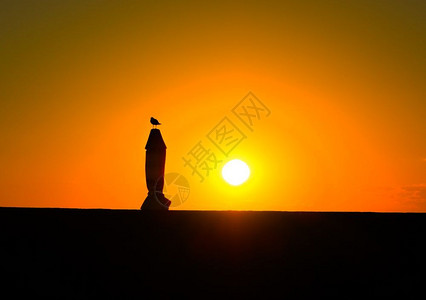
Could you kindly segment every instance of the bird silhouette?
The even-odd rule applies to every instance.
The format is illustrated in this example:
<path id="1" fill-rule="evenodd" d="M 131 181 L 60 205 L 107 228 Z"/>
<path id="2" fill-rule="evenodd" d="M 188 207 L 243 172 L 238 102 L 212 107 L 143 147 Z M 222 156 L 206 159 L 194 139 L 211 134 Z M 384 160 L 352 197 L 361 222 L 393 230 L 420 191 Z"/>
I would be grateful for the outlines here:
<path id="1" fill-rule="evenodd" d="M 151 116 L 150 122 L 153 126 L 155 129 L 157 125 L 161 125 L 161 123 L 156 119 L 152 117 Z"/>

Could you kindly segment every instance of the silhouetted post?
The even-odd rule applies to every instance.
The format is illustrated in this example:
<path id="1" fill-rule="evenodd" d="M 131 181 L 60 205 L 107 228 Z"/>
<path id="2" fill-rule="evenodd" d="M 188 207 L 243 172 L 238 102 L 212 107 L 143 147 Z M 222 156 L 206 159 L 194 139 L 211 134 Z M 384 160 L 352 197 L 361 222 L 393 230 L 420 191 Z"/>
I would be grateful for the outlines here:
<path id="1" fill-rule="evenodd" d="M 146 162 L 145 166 L 146 180 L 148 191 L 148 195 L 141 207 L 142 210 L 168 210 L 171 201 L 166 198 L 163 193 L 166 150 L 166 146 L 159 129 L 151 129 L 147 143 L 145 147 L 146 151 Z"/>

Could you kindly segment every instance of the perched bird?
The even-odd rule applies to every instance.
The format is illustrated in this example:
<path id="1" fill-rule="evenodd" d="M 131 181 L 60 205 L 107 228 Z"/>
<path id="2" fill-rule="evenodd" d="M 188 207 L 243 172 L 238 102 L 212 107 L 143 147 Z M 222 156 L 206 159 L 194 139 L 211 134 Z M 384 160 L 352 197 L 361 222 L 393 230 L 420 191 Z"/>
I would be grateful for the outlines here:
<path id="1" fill-rule="evenodd" d="M 154 127 L 158 126 L 156 125 L 161 125 L 158 120 L 152 117 L 151 117 L 150 122 L 153 126 Z"/>

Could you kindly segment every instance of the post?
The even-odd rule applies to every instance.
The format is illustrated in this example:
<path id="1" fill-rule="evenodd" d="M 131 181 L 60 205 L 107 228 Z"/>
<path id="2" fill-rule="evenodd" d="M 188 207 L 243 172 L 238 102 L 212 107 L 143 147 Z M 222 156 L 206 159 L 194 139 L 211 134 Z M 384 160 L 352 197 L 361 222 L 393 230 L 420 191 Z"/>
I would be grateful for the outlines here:
<path id="1" fill-rule="evenodd" d="M 150 132 L 149 138 L 145 147 L 146 151 L 146 159 L 145 166 L 146 182 L 148 190 L 148 195 L 141 207 L 141 210 L 168 210 L 171 203 L 171 201 L 166 198 L 163 193 L 166 150 L 166 146 L 159 129 L 153 128 Z"/>

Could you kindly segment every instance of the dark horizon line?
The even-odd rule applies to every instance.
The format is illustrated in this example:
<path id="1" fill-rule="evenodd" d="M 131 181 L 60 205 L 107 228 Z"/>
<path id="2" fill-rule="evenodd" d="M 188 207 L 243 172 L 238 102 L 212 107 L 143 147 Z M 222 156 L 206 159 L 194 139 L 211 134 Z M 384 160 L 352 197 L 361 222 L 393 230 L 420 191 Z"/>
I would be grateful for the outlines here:
<path id="1" fill-rule="evenodd" d="M 158 211 L 152 211 L 146 212 L 136 208 L 132 209 L 98 208 L 83 208 L 71 207 L 73 208 L 65 207 L 54 207 L 12 206 L 0 206 L 0 210 L 14 209 L 49 210 L 60 210 L 99 211 L 124 211 L 128 212 L 132 211 L 136 211 L 144 213 L 154 213 L 161 212 L 159 213 L 178 212 L 237 212 L 235 213 L 243 212 L 247 212 L 260 213 L 264 212 L 273 213 L 338 213 L 345 214 L 343 213 L 354 214 L 426 214 L 426 212 L 405 211 L 359 211 L 325 210 L 230 210 L 232 209 L 224 210 L 215 210 L 211 209 L 201 210 L 180 210 Z"/>

